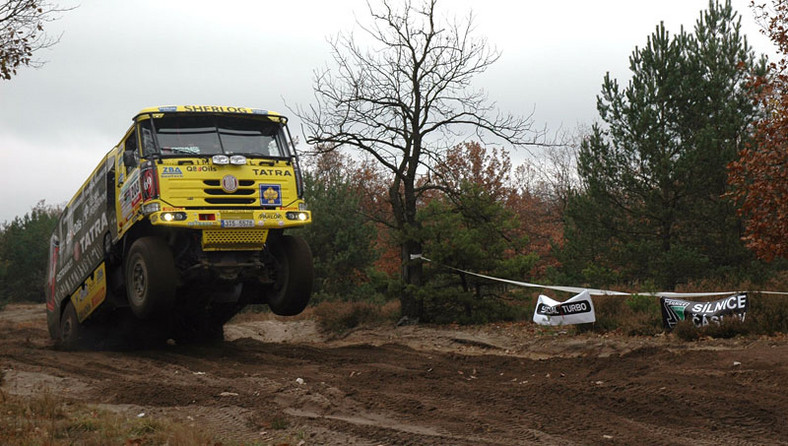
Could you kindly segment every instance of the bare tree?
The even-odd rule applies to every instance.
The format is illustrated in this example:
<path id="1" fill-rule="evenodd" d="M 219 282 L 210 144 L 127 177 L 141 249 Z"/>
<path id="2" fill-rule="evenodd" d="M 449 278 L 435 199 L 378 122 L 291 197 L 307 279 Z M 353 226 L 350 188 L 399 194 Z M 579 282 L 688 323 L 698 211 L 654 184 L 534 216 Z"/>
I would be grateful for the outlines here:
<path id="1" fill-rule="evenodd" d="M 40 67 L 44 62 L 33 58 L 33 54 L 42 49 L 50 47 L 59 41 L 60 37 L 53 37 L 44 33 L 44 24 L 57 19 L 60 12 L 68 11 L 44 0 L 7 0 L 0 4 L 0 79 L 8 80 L 17 73 L 17 69 L 22 66 Z"/>
<path id="2" fill-rule="evenodd" d="M 368 4 L 371 21 L 368 25 L 359 24 L 365 37 L 371 38 L 369 47 L 362 47 L 351 33 L 340 33 L 330 42 L 335 66 L 315 72 L 314 83 L 316 103 L 306 109 L 299 108 L 296 113 L 303 120 L 308 142 L 321 151 L 348 147 L 369 155 L 392 176 L 388 191 L 393 219 L 391 226 L 399 233 L 401 242 L 402 279 L 405 286 L 401 298 L 403 316 L 419 317 L 422 308 L 410 285 L 419 286 L 422 281 L 422 264 L 411 260 L 411 255 L 421 253 L 416 216 L 419 196 L 426 190 L 437 186 L 427 179 L 435 163 L 443 158 L 447 149 L 458 143 L 464 134 L 474 132 L 479 140 L 492 136 L 514 145 L 526 144 L 531 135 L 531 119 L 498 113 L 483 91 L 471 89 L 471 80 L 498 60 L 500 54 L 483 39 L 473 35 L 473 14 L 460 21 L 441 20 L 436 14 L 436 0 L 420 0 L 417 5 L 407 0 L 399 8 L 390 0 L 383 0 L 379 7 Z"/>
<path id="3" fill-rule="evenodd" d="M 577 172 L 577 154 L 580 142 L 590 131 L 579 126 L 573 133 L 562 131 L 557 132 L 549 148 L 540 152 L 537 156 L 531 156 L 525 159 L 515 170 L 515 182 L 521 192 L 538 197 L 547 202 L 554 202 L 563 211 L 566 207 L 570 195 L 583 187 Z"/>

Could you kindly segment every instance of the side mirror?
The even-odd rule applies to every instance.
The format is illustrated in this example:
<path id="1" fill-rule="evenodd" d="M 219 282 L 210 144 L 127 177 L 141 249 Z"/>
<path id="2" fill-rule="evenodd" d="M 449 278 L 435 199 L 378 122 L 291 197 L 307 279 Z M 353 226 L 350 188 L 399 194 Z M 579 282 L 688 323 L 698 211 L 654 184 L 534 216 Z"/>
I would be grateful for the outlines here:
<path id="1" fill-rule="evenodd" d="M 127 168 L 131 168 L 136 167 L 139 163 L 140 157 L 138 152 L 134 150 L 127 150 L 123 152 L 123 160 L 124 164 Z"/>

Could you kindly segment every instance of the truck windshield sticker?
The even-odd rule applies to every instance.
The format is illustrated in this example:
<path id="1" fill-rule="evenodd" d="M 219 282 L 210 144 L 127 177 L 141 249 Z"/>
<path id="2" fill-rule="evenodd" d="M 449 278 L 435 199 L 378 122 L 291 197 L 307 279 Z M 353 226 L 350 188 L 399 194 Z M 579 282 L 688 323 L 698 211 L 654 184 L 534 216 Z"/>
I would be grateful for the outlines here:
<path id="1" fill-rule="evenodd" d="M 187 146 L 185 147 L 163 147 L 163 150 L 169 150 L 173 152 L 179 153 L 194 154 L 199 154 L 200 152 L 200 147 L 196 146 Z"/>

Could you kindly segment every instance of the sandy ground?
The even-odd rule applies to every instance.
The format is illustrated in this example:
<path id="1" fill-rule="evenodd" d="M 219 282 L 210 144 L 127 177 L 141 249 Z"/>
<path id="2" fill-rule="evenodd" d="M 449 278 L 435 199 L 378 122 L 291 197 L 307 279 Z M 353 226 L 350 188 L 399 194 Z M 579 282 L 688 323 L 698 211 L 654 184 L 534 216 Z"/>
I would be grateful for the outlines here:
<path id="1" fill-rule="evenodd" d="M 309 320 L 232 322 L 226 328 L 226 342 L 207 346 L 168 346 L 153 350 L 69 352 L 55 350 L 46 331 L 44 308 L 39 305 L 9 305 L 0 314 L 0 368 L 5 372 L 4 392 L 27 396 L 46 391 L 65 398 L 92 404 L 132 417 L 164 417 L 212 431 L 219 440 L 259 444 L 342 445 L 608 445 L 656 444 L 689 445 L 788 445 L 788 337 L 781 337 L 683 342 L 670 336 L 638 337 L 563 334 L 538 331 L 533 324 L 505 324 L 480 327 L 379 327 L 358 329 L 340 338 L 322 335 Z"/>

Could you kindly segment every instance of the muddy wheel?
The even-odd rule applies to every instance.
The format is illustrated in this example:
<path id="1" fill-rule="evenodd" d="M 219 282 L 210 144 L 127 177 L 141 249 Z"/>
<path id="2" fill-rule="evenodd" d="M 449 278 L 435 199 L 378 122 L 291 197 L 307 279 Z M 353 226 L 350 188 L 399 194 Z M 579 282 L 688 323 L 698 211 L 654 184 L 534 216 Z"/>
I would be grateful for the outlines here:
<path id="1" fill-rule="evenodd" d="M 275 314 L 285 316 L 300 314 L 308 304 L 312 290 L 314 278 L 313 262 L 311 250 L 306 242 L 301 238 L 290 236 L 281 236 L 270 241 L 268 245 L 270 251 L 277 263 L 276 280 L 268 295 L 267 303 Z"/>
<path id="2" fill-rule="evenodd" d="M 126 260 L 125 269 L 125 278 L 127 295 L 129 304 L 134 314 L 141 319 L 147 319 L 164 313 L 173 308 L 175 300 L 176 280 L 176 270 L 171 250 L 163 239 L 156 237 L 148 236 L 136 240 L 132 245 Z"/>
<path id="3" fill-rule="evenodd" d="M 82 347 L 83 335 L 83 327 L 79 322 L 75 308 L 70 300 L 66 301 L 64 311 L 61 317 L 60 326 L 60 332 L 58 338 L 58 342 L 59 346 L 65 349 L 70 350 L 76 349 Z"/>

